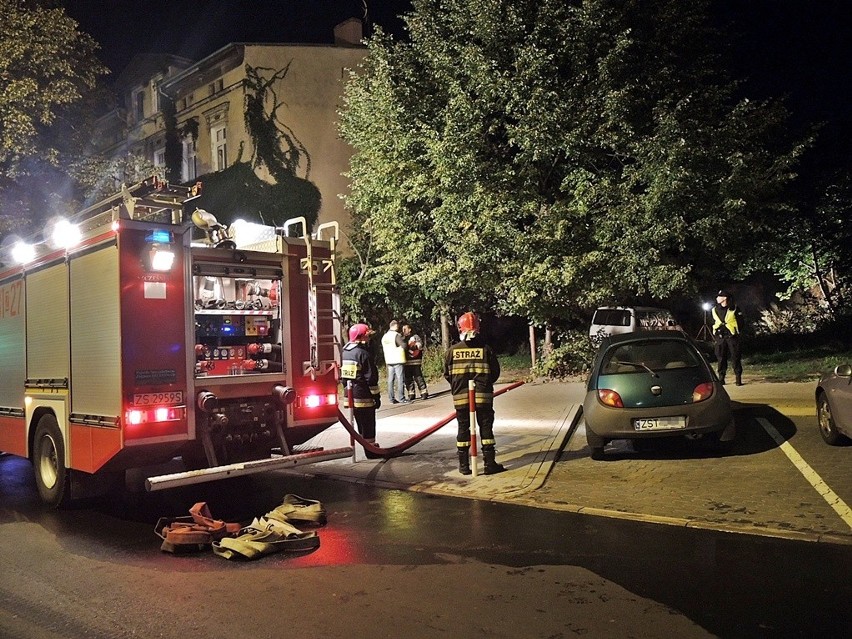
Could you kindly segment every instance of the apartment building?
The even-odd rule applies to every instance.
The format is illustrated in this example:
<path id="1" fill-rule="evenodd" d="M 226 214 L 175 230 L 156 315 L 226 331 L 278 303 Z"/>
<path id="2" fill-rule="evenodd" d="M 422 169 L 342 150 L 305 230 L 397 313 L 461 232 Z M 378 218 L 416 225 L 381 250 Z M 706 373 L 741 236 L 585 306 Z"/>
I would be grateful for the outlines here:
<path id="1" fill-rule="evenodd" d="M 239 162 L 250 162 L 257 150 L 246 125 L 246 98 L 253 92 L 252 79 L 270 80 L 265 107 L 268 116 L 275 106 L 276 126 L 284 145 L 296 146 L 299 151 L 295 175 L 314 184 L 321 196 L 318 224 L 337 220 L 342 226 L 349 220 L 339 195 L 347 191 L 348 183 L 343 173 L 347 171 L 351 150 L 338 134 L 337 115 L 348 70 L 356 68 L 367 52 L 361 44 L 361 22 L 354 18 L 335 27 L 335 45 L 259 43 L 232 43 L 197 62 L 169 55 L 138 55 L 119 76 L 115 83 L 121 106 L 100 119 L 96 153 L 111 158 L 133 153 L 157 166 L 166 166 L 166 98 L 174 105 L 175 126 L 181 142 L 181 180 L 188 184 Z M 275 180 L 266 167 L 259 167 L 255 174 L 270 184 Z"/>

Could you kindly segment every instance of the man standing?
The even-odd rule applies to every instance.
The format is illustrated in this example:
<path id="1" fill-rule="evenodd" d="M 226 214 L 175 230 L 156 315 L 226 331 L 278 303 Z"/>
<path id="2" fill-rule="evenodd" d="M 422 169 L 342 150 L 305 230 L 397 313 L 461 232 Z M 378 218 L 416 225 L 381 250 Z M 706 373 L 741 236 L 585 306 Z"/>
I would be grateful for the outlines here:
<path id="1" fill-rule="evenodd" d="M 389 325 L 389 329 L 384 335 L 381 340 L 387 371 L 387 381 L 389 401 L 393 404 L 402 403 L 409 403 L 404 394 L 404 365 L 406 358 L 405 342 L 399 331 L 399 324 L 396 320 L 392 320 Z"/>
<path id="2" fill-rule="evenodd" d="M 484 471 L 486 475 L 502 472 L 505 468 L 495 461 L 495 441 L 493 431 L 494 420 L 493 399 L 493 384 L 500 376 L 500 366 L 495 354 L 479 335 L 479 318 L 475 313 L 469 312 L 459 317 L 458 324 L 461 341 L 450 347 L 446 354 L 444 368 L 444 376 L 450 384 L 458 423 L 457 446 L 459 461 L 459 471 L 464 475 L 472 474 L 469 462 L 470 436 L 470 419 L 468 403 L 468 382 L 473 379 L 475 387 L 474 394 L 476 420 L 479 428 L 484 462 Z"/>
<path id="3" fill-rule="evenodd" d="M 730 360 L 735 374 L 736 386 L 742 386 L 742 370 L 740 340 L 740 336 L 743 325 L 742 314 L 736 306 L 728 291 L 723 289 L 717 293 L 716 304 L 712 310 L 714 343 L 714 348 L 717 361 L 717 373 L 723 385 Z"/>
<path id="4" fill-rule="evenodd" d="M 365 324 L 355 324 L 349 330 L 349 342 L 344 346 L 341 361 L 340 377 L 345 391 L 348 383 L 352 383 L 353 413 L 358 431 L 368 443 L 375 444 L 376 436 L 376 411 L 381 405 L 380 394 L 378 386 L 378 370 L 371 356 L 367 345 L 374 332 Z M 364 450 L 366 457 L 372 459 L 382 457 L 368 450 Z M 348 392 L 346 405 L 348 409 Z"/>
<path id="5" fill-rule="evenodd" d="M 412 327 L 408 324 L 404 324 L 402 328 L 403 337 L 406 343 L 406 361 L 404 367 L 404 374 L 405 386 L 409 400 L 414 400 L 415 396 L 415 384 L 420 393 L 421 399 L 428 399 L 427 385 L 423 376 L 422 368 L 423 342 L 420 336 L 413 333 Z"/>

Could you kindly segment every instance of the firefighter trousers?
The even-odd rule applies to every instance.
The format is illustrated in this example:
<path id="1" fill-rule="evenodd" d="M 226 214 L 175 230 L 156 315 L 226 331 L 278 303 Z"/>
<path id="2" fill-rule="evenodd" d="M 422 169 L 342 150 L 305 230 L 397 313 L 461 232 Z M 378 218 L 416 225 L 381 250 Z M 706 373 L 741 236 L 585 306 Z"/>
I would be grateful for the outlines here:
<path id="1" fill-rule="evenodd" d="M 495 444 L 493 429 L 495 413 L 491 405 L 476 407 L 476 419 L 479 432 L 480 442 L 483 448 L 487 446 L 493 447 Z M 457 446 L 460 449 L 470 446 L 470 414 L 466 407 L 464 410 L 456 410 L 456 414 L 458 423 Z"/>
<path id="2" fill-rule="evenodd" d="M 356 424 L 357 430 L 367 441 L 374 441 L 376 437 L 376 409 L 372 407 L 366 408 L 356 408 L 353 409 L 354 417 Z"/>

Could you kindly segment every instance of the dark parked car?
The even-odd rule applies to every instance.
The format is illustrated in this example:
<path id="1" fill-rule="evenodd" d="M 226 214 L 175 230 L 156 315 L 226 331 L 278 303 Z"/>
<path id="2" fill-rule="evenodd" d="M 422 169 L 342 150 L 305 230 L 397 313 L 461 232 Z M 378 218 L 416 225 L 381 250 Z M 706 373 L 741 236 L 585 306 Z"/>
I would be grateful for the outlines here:
<path id="1" fill-rule="evenodd" d="M 732 444 L 735 434 L 730 398 L 709 363 L 692 340 L 682 333 L 673 331 L 639 331 L 605 338 L 597 350 L 588 384 L 583 407 L 587 440 L 593 459 L 602 459 L 605 445 L 611 440 L 630 439 L 637 445 L 641 440 L 676 436 L 707 440 L 717 447 L 725 450 Z"/>
<path id="2" fill-rule="evenodd" d="M 837 366 L 831 373 L 824 374 L 818 383 L 815 396 L 819 429 L 824 441 L 832 446 L 847 443 L 852 436 L 852 366 L 845 364 Z"/>

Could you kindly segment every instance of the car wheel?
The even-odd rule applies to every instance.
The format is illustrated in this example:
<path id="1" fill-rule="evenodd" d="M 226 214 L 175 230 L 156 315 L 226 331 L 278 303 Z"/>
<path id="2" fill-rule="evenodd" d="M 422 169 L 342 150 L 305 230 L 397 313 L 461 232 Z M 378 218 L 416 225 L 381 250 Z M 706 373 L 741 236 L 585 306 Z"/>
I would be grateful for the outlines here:
<path id="1" fill-rule="evenodd" d="M 821 392 L 817 399 L 817 416 L 820 433 L 825 442 L 830 445 L 837 445 L 843 442 L 845 438 L 837 429 L 832 414 L 826 395 Z"/>
<path id="2" fill-rule="evenodd" d="M 45 504 L 55 507 L 63 506 L 69 501 L 70 493 L 69 487 L 70 481 L 70 472 L 66 467 L 64 461 L 64 442 L 55 417 L 51 414 L 45 414 L 39 419 L 36 429 L 33 447 L 32 460 L 35 473 L 36 484 L 41 498 Z"/>
<path id="3" fill-rule="evenodd" d="M 605 458 L 604 450 L 604 446 L 596 446 L 590 448 L 590 455 L 591 459 L 599 461 Z"/>

